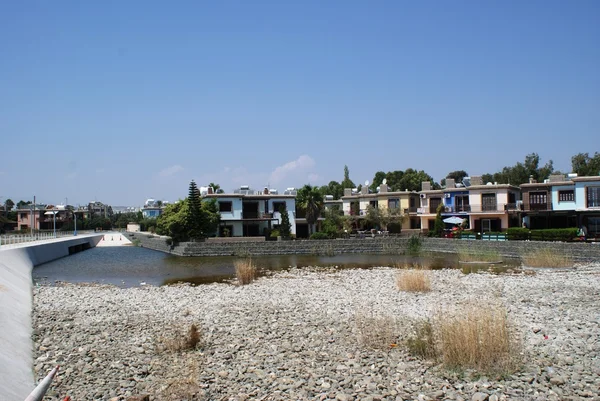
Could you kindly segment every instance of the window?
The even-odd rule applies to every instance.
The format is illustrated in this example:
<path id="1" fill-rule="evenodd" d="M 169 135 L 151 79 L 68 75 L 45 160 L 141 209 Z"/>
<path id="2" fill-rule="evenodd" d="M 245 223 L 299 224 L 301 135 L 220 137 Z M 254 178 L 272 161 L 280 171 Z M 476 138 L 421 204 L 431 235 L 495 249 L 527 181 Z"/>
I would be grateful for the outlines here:
<path id="1" fill-rule="evenodd" d="M 373 200 L 369 202 L 369 205 L 372 207 L 377 209 L 378 207 L 378 202 L 377 200 Z"/>
<path id="2" fill-rule="evenodd" d="M 225 202 L 220 201 L 219 204 L 219 212 L 223 212 L 221 213 L 227 212 L 231 212 L 233 211 L 232 206 L 232 202 L 230 201 L 223 201 Z"/>
<path id="3" fill-rule="evenodd" d="M 282 207 L 284 208 L 286 207 L 286 203 L 282 201 L 274 201 L 273 204 L 273 211 L 275 212 L 279 212 Z"/>
<path id="4" fill-rule="evenodd" d="M 442 203 L 442 199 L 440 198 L 431 198 L 429 204 L 430 202 L 430 206 L 429 209 L 430 213 L 437 213 L 437 207 Z"/>
<path id="5" fill-rule="evenodd" d="M 587 206 L 588 208 L 595 207 L 600 207 L 600 187 L 587 187 Z"/>
<path id="6" fill-rule="evenodd" d="M 412 208 L 416 207 L 416 199 L 414 197 L 410 197 L 410 200 L 409 207 Z"/>
<path id="7" fill-rule="evenodd" d="M 23 220 L 27 218 L 27 213 L 20 213 L 20 219 Z"/>
<path id="8" fill-rule="evenodd" d="M 455 196 L 455 210 L 458 212 L 468 212 L 470 211 L 469 202 L 469 196 L 467 195 L 461 195 L 459 196 Z"/>
<path id="9" fill-rule="evenodd" d="M 496 196 L 495 192 L 490 194 L 482 194 L 482 211 L 496 211 L 497 209 Z"/>
<path id="10" fill-rule="evenodd" d="M 545 210 L 547 207 L 547 192 L 530 192 L 529 197 L 530 209 L 536 209 L 541 210 L 539 209 Z"/>
<path id="11" fill-rule="evenodd" d="M 399 199 L 388 199 L 388 208 L 390 209 L 394 209 L 399 208 L 400 204 Z"/>
<path id="12" fill-rule="evenodd" d="M 575 201 L 574 190 L 565 190 L 563 191 L 559 191 L 558 194 L 558 198 L 559 202 L 571 202 Z"/>

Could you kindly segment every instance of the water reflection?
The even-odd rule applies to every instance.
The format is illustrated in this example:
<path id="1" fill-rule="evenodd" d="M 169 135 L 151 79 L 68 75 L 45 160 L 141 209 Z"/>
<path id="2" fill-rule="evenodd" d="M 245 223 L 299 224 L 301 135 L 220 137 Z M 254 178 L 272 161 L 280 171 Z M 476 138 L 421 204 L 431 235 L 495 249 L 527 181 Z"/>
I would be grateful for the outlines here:
<path id="1" fill-rule="evenodd" d="M 238 257 L 178 257 L 140 247 L 103 247 L 89 250 L 36 267 L 33 271 L 34 282 L 38 283 L 53 284 L 57 282 L 90 282 L 115 285 L 123 287 L 133 287 L 145 284 L 156 286 L 181 282 L 188 282 L 194 284 L 203 284 L 226 281 L 234 278 L 234 262 Z M 365 254 L 344 254 L 331 256 L 293 255 L 280 255 L 253 257 L 258 269 L 269 272 L 283 270 L 294 267 L 300 268 L 310 266 L 328 267 L 342 269 L 365 269 L 384 266 L 395 267 L 403 267 L 418 264 L 430 269 L 461 268 L 465 274 L 489 269 L 489 264 L 460 266 L 456 255 L 438 254 L 419 256 Z M 517 267 L 513 263 L 492 266 L 500 272 L 504 269 Z"/>

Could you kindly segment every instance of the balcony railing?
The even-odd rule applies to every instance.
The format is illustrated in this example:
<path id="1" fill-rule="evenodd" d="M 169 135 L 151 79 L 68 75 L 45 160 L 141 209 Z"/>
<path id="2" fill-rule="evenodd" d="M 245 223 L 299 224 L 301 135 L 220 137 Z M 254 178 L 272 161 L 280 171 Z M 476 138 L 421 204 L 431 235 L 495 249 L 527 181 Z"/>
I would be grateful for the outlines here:
<path id="1" fill-rule="evenodd" d="M 530 203 L 526 208 L 527 211 L 548 211 L 552 210 L 552 206 L 550 203 L 550 205 L 546 203 Z"/>
<path id="2" fill-rule="evenodd" d="M 507 211 L 521 210 L 517 208 L 523 206 L 520 204 L 510 203 L 506 204 L 502 203 L 503 204 L 476 204 L 472 205 L 450 206 L 445 206 L 443 212 L 446 213 L 503 213 Z M 437 208 L 425 207 L 416 208 L 417 214 L 437 214 Z"/>

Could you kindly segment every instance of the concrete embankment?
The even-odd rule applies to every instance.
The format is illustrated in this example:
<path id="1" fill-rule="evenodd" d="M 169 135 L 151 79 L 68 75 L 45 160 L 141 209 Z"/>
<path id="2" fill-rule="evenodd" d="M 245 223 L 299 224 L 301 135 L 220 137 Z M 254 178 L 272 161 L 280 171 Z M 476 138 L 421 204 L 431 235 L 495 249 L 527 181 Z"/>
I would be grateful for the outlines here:
<path id="1" fill-rule="evenodd" d="M 405 252 L 408 247 L 408 238 L 397 237 L 352 239 L 317 240 L 275 241 L 247 242 L 223 241 L 186 242 L 173 247 L 167 244 L 166 238 L 140 233 L 127 233 L 129 237 L 140 246 L 151 249 L 182 256 L 248 256 L 302 254 L 309 255 L 332 255 L 350 253 L 385 254 L 396 254 Z M 425 252 L 433 252 L 456 253 L 463 251 L 470 252 L 495 252 L 504 257 L 511 258 L 518 258 L 528 253 L 549 248 L 561 254 L 568 256 L 575 261 L 600 261 L 600 243 L 573 243 L 555 242 L 463 240 L 436 238 L 421 238 L 421 250 Z"/>
<path id="2" fill-rule="evenodd" d="M 34 242 L 0 247 L 0 400 L 23 400 L 33 390 L 34 384 L 32 348 L 32 326 L 31 321 L 32 299 L 32 283 L 31 274 L 33 267 L 68 255 L 77 251 L 93 247 L 100 241 L 102 235 L 83 235 L 78 237 L 54 239 L 42 242 Z"/>

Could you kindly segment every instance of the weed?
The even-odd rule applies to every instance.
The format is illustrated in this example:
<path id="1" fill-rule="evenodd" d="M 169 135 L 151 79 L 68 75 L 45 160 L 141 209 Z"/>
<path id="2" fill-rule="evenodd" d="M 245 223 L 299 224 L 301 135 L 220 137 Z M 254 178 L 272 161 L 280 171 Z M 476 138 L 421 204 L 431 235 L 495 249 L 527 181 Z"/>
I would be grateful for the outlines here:
<path id="1" fill-rule="evenodd" d="M 418 236 L 417 235 L 413 235 L 408 239 L 407 244 L 407 249 L 406 253 L 412 255 L 419 255 L 421 251 L 422 247 L 422 239 Z"/>
<path id="2" fill-rule="evenodd" d="M 427 320 L 416 323 L 414 330 L 414 335 L 410 337 L 406 340 L 406 344 L 409 351 L 412 355 L 425 359 L 435 359 L 437 356 L 436 346 L 434 336 L 433 326 L 429 320 Z"/>
<path id="3" fill-rule="evenodd" d="M 355 321 L 358 334 L 358 343 L 366 348 L 378 350 L 389 350 L 396 342 L 396 320 L 391 316 L 386 315 L 378 316 L 368 315 L 360 313 L 355 316 Z"/>
<path id="4" fill-rule="evenodd" d="M 256 274 L 256 268 L 254 264 L 250 258 L 242 260 L 238 260 L 234 262 L 235 271 L 238 282 L 240 285 L 244 285 L 249 284 L 255 280 Z"/>
<path id="5" fill-rule="evenodd" d="M 398 273 L 396 277 L 396 283 L 400 291 L 415 292 L 427 292 L 431 290 L 431 284 L 429 274 L 421 270 L 406 270 Z"/>
<path id="6" fill-rule="evenodd" d="M 515 370 L 519 347 L 512 329 L 509 325 L 507 313 L 504 308 L 495 306 L 472 306 L 466 307 L 455 316 L 441 315 L 436 319 L 434 330 L 439 340 L 439 353 L 443 363 L 447 368 L 460 370 L 467 369 L 475 369 L 481 373 L 506 373 Z"/>
<path id="7" fill-rule="evenodd" d="M 533 251 L 526 254 L 521 257 L 523 265 L 530 267 L 552 267 L 556 268 L 571 267 L 573 266 L 573 260 L 568 256 L 558 252 L 550 248 L 545 248 Z"/>
<path id="8" fill-rule="evenodd" d="M 194 349 L 201 345 L 203 335 L 199 328 L 194 323 L 188 329 L 187 333 L 183 333 L 179 330 L 175 331 L 172 335 L 160 337 L 158 341 L 159 345 L 158 346 L 159 350 L 166 350 L 174 352 L 179 352 Z"/>

